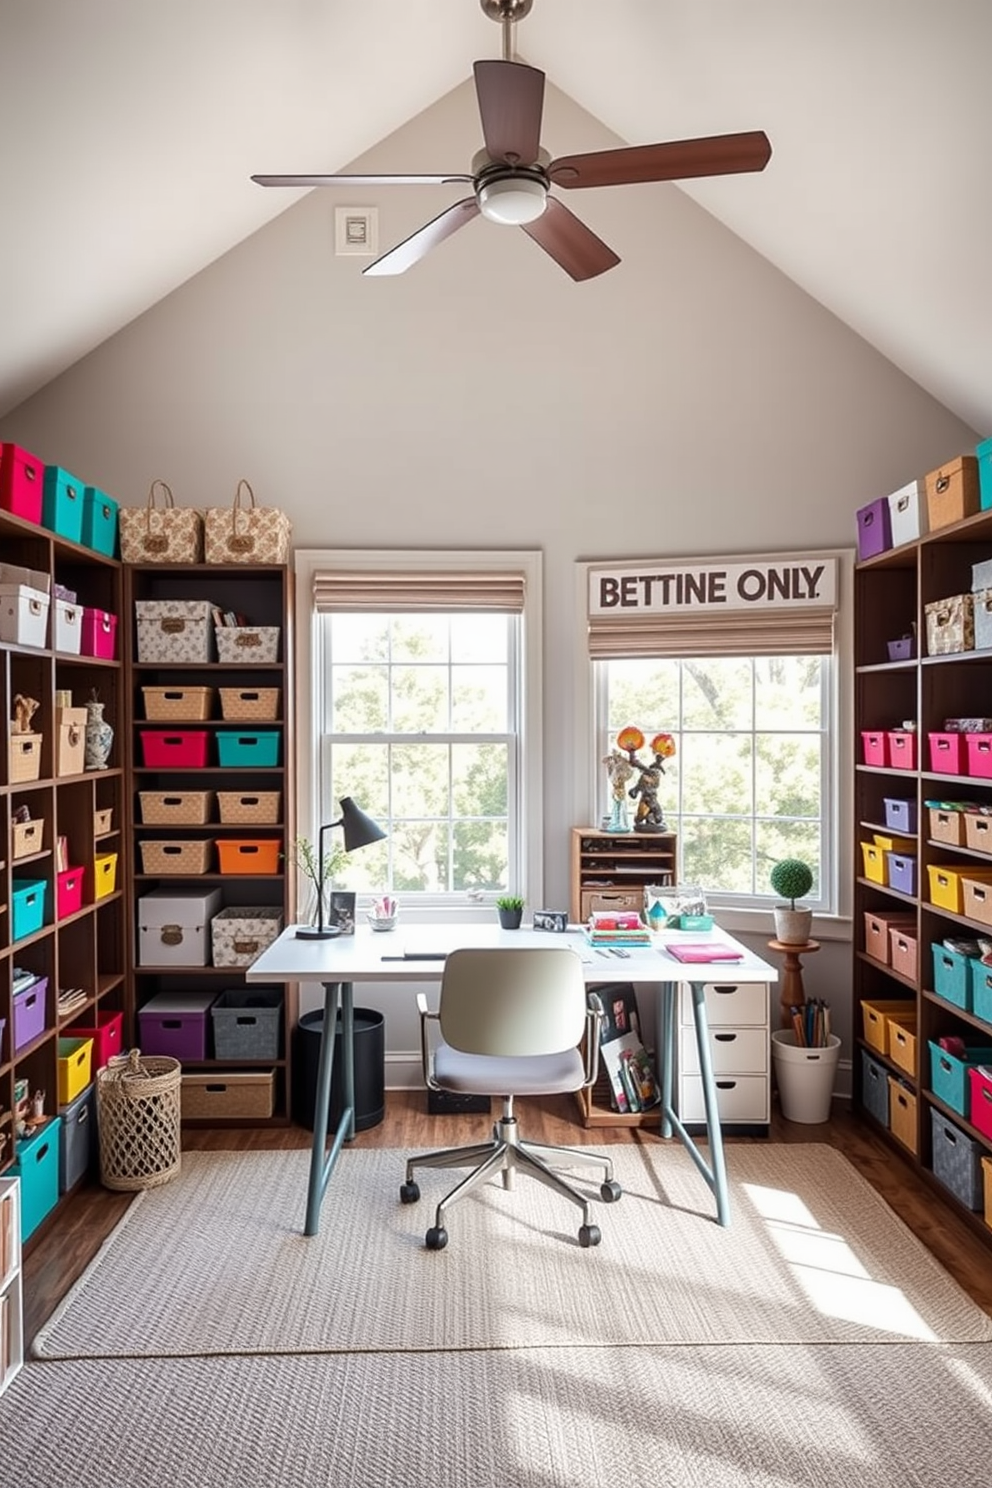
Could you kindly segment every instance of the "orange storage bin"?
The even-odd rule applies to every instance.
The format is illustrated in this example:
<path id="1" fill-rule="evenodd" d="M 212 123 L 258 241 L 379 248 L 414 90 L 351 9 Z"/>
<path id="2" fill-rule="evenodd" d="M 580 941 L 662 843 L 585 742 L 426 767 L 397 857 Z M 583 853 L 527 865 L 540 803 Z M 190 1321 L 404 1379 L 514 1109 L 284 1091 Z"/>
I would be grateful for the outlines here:
<path id="1" fill-rule="evenodd" d="M 889 1089 L 890 1131 L 899 1141 L 913 1153 L 917 1153 L 917 1098 L 914 1092 L 907 1088 L 900 1079 L 889 1075 Z"/>
<path id="2" fill-rule="evenodd" d="M 865 1041 L 880 1053 L 887 1055 L 889 1047 L 888 1040 L 888 1019 L 893 1016 L 916 1015 L 916 1000 L 887 1000 L 877 1001 L 861 1000 Z"/>
<path id="3" fill-rule="evenodd" d="M 217 839 L 216 843 L 219 857 L 221 874 L 278 874 L 280 870 L 280 839 Z"/>

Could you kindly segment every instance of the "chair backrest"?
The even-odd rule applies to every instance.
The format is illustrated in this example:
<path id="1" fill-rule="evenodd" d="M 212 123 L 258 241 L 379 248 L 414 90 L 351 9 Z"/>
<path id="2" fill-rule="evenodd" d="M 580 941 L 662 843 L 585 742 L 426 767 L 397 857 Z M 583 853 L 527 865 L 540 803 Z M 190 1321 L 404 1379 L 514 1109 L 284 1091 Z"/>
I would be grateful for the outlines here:
<path id="1" fill-rule="evenodd" d="M 585 1030 L 587 1001 L 581 958 L 575 950 L 564 945 L 544 948 L 461 948 L 449 954 L 444 965 L 439 1006 L 439 1029 L 445 1042 L 461 1052 L 511 1057 L 557 1053 L 578 1046 Z"/>

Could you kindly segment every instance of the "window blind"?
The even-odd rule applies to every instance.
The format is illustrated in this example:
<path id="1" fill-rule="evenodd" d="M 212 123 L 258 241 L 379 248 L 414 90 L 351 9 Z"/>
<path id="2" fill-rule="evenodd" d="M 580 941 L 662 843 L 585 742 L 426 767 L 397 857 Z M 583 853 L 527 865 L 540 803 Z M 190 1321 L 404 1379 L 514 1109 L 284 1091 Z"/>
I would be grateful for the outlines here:
<path id="1" fill-rule="evenodd" d="M 432 572 L 317 570 L 313 578 L 313 606 L 320 613 L 362 611 L 375 613 L 438 612 L 477 610 L 507 613 L 523 613 L 525 597 L 525 578 L 523 573 L 506 572 L 456 571 Z"/>

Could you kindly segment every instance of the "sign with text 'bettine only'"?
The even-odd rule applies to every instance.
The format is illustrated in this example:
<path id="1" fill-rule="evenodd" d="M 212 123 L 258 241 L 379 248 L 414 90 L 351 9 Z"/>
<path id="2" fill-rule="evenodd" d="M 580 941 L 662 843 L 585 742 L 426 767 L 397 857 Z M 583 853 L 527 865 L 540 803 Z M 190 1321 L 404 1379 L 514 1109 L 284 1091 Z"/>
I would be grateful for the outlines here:
<path id="1" fill-rule="evenodd" d="M 836 608 L 836 558 L 804 560 L 766 560 L 731 563 L 696 563 L 689 565 L 670 565 L 650 562 L 639 566 L 610 567 L 605 565 L 590 569 L 589 614 L 598 616 L 623 615 L 775 608 Z"/>

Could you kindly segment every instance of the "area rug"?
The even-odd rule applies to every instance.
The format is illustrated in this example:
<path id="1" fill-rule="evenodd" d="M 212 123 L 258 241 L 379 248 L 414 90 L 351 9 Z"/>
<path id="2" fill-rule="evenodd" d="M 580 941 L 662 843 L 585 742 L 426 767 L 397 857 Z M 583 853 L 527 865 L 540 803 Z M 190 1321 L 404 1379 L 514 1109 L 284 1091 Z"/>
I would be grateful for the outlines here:
<path id="1" fill-rule="evenodd" d="M 419 1205 L 398 1202 L 406 1154 L 392 1149 L 345 1150 L 341 1155 L 324 1199 L 319 1236 L 302 1235 L 309 1155 L 304 1152 L 188 1153 L 176 1180 L 141 1195 L 32 1345 L 33 1356 L 46 1359 L 586 1347 L 662 1344 L 942 1343 L 992 1339 L 991 1322 L 840 1154 L 823 1144 L 743 1144 L 730 1149 L 731 1225 L 716 1225 L 712 1197 L 681 1144 L 658 1142 L 608 1147 L 625 1194 L 617 1205 L 596 1204 L 602 1245 L 584 1250 L 576 1240 L 580 1212 L 538 1184 L 521 1177 L 511 1191 L 489 1184 L 450 1211 L 448 1248 L 426 1251 L 423 1236 L 455 1173 L 424 1172 Z"/>
<path id="2" fill-rule="evenodd" d="M 28 1364 L 0 1403 L 0 1454 L 7 1482 L 28 1488 L 267 1488 L 322 1484 L 342 1488 L 571 1488 L 581 1484 L 622 1484 L 624 1488 L 922 1488 L 985 1483 L 992 1454 L 992 1345 L 844 1345 L 573 1348 L 438 1353 L 72 1361 Z"/>

